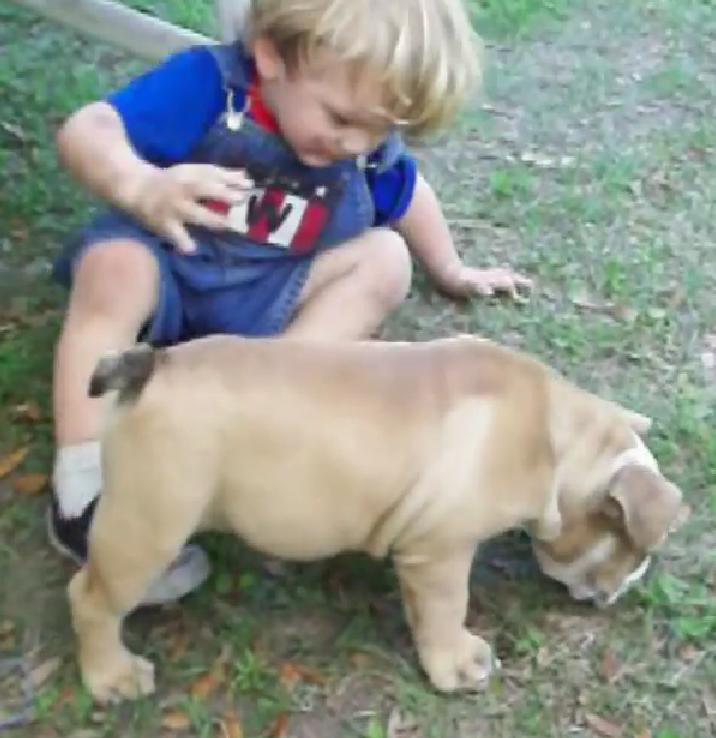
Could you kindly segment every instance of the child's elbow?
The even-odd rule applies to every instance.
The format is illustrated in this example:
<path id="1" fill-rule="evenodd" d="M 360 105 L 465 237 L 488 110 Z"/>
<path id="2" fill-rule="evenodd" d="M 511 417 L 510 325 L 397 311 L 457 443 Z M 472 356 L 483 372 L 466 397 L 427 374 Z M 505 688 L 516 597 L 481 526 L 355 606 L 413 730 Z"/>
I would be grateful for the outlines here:
<path id="1" fill-rule="evenodd" d="M 116 124 L 117 114 L 111 106 L 105 102 L 100 101 L 87 104 L 70 115 L 62 124 L 57 131 L 55 137 L 56 149 L 61 160 L 66 162 L 76 150 L 78 146 L 82 146 L 93 140 L 98 131 L 108 125 Z"/>

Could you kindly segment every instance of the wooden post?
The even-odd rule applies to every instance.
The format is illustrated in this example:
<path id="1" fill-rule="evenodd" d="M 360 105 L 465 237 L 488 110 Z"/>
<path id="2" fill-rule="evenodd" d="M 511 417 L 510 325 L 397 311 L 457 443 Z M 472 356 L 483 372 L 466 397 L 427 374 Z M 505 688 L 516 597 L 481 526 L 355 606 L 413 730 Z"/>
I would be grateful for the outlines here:
<path id="1" fill-rule="evenodd" d="M 225 43 L 232 41 L 236 38 L 241 28 L 245 22 L 245 18 L 250 6 L 251 0 L 214 0 L 217 20 L 218 35 L 221 41 Z"/>
<path id="2" fill-rule="evenodd" d="M 12 0 L 47 18 L 69 26 L 75 30 L 110 43 L 148 60 L 155 61 L 171 53 L 192 45 L 210 43 L 214 41 L 202 35 L 132 9 L 110 0 Z M 223 27 L 229 13 L 235 14 L 245 0 L 216 0 L 217 10 L 224 13 Z"/>

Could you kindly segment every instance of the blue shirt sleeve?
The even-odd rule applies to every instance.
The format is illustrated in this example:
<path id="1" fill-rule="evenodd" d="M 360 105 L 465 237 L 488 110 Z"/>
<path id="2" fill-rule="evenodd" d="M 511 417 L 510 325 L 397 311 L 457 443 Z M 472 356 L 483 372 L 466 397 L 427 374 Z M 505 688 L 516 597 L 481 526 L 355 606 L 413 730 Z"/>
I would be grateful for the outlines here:
<path id="1" fill-rule="evenodd" d="M 413 157 L 403 151 L 388 168 L 366 169 L 367 183 L 372 195 L 376 214 L 374 224 L 376 226 L 392 225 L 404 215 L 412 201 L 417 175 L 417 165 Z"/>
<path id="2" fill-rule="evenodd" d="M 151 163 L 161 166 L 169 166 L 185 160 L 225 108 L 225 97 L 220 70 L 212 53 L 205 47 L 199 46 L 174 54 L 161 64 L 129 82 L 126 86 L 108 96 L 105 100 L 116 109 L 125 127 L 129 141 L 140 156 Z M 379 166 L 366 168 L 366 178 L 373 198 L 376 214 L 374 226 L 392 225 L 403 216 L 412 199 L 417 173 L 416 161 L 407 153 L 401 141 L 396 137 L 390 142 L 396 153 L 390 153 L 387 167 L 379 160 Z M 239 108 L 243 106 L 243 100 L 235 99 L 234 104 Z M 376 152 L 378 160 L 386 152 Z"/>
<path id="3" fill-rule="evenodd" d="M 123 122 L 130 142 L 140 156 L 151 163 L 162 166 L 168 166 L 186 159 L 201 138 L 224 109 L 225 98 L 220 71 L 214 57 L 206 47 L 194 47 L 171 56 L 157 67 L 134 79 L 125 86 L 107 97 L 106 101 L 116 109 Z"/>

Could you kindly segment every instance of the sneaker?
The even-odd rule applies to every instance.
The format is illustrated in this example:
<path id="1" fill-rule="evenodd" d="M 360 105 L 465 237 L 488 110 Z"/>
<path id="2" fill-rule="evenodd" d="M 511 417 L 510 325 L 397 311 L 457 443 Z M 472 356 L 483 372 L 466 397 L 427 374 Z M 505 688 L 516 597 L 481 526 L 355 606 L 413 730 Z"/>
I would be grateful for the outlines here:
<path id="1" fill-rule="evenodd" d="M 140 605 L 145 606 L 164 604 L 177 601 L 200 586 L 209 576 L 210 566 L 207 554 L 199 545 L 186 544 L 178 556 L 162 574 L 149 587 Z M 62 518 L 56 498 L 53 494 L 52 504 L 47 511 L 47 535 L 52 546 L 60 553 L 80 566 L 87 559 L 87 534 L 97 501 L 93 500 L 78 518 Z"/>

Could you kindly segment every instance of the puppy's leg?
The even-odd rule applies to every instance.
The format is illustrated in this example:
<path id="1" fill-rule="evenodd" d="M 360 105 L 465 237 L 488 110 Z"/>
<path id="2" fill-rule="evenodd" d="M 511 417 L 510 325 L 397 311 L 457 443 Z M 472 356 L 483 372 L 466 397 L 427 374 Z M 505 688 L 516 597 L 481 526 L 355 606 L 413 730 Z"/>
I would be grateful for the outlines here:
<path id="1" fill-rule="evenodd" d="M 130 491 L 127 487 L 107 485 L 98 505 L 90 533 L 87 564 L 72 578 L 68 588 L 74 629 L 79 640 L 79 658 L 83 681 L 96 700 L 103 702 L 149 694 L 154 690 L 153 664 L 131 653 L 123 644 L 121 630 L 123 617 L 138 605 L 151 582 L 169 565 L 194 529 L 197 515 L 191 510 L 178 505 L 162 514 L 161 495 L 155 486 L 159 481 L 155 476 L 144 491 L 139 484 L 131 489 L 131 494 L 121 494 Z M 182 499 L 181 490 L 173 490 L 178 492 L 176 503 Z"/>
<path id="2" fill-rule="evenodd" d="M 421 663 L 434 686 L 441 691 L 476 690 L 484 687 L 492 668 L 492 652 L 490 646 L 481 638 L 469 632 L 465 627 L 468 599 L 468 580 L 474 549 L 451 552 L 437 559 L 423 560 L 395 557 L 407 619 L 412 632 Z"/>

